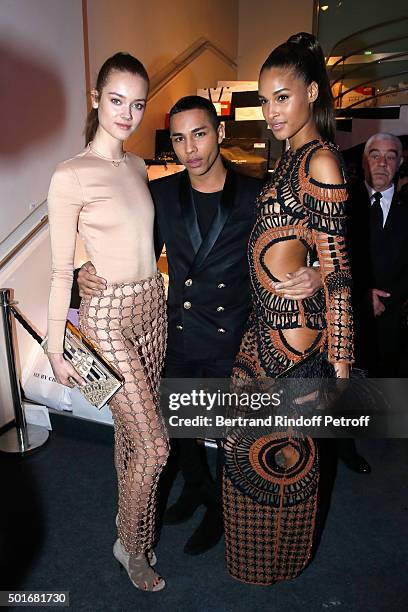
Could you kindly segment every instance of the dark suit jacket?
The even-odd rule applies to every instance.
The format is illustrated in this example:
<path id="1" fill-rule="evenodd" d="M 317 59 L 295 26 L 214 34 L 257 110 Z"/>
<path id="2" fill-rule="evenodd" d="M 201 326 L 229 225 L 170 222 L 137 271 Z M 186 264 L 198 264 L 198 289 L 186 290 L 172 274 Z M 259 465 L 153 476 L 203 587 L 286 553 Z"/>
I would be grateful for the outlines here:
<path id="1" fill-rule="evenodd" d="M 189 179 L 187 171 L 152 181 L 150 185 L 156 211 L 157 235 L 156 252 L 160 253 L 164 242 L 166 249 L 169 269 L 168 322 L 168 350 L 182 353 L 189 359 L 232 359 L 238 351 L 243 329 L 250 310 L 250 290 L 247 251 L 247 243 L 254 220 L 254 203 L 262 185 L 261 181 L 228 170 L 220 204 L 207 235 L 201 237 Z"/>
<path id="2" fill-rule="evenodd" d="M 370 202 L 365 184 L 363 183 L 349 195 L 349 239 L 352 262 L 353 284 L 357 299 L 366 294 L 369 288 L 377 288 L 391 293 L 391 298 L 386 300 L 385 304 L 400 304 L 408 298 L 408 202 L 404 200 L 395 192 L 384 228 L 375 234 L 370 233 Z"/>
<path id="3" fill-rule="evenodd" d="M 364 183 L 351 193 L 349 201 L 349 243 L 352 267 L 355 332 L 355 349 L 357 365 L 367 368 L 372 376 L 397 376 L 404 344 L 402 332 L 403 327 L 402 310 L 403 304 L 408 298 L 408 202 L 403 200 L 395 192 L 384 228 L 373 231 L 370 227 L 370 202 L 367 190 Z M 371 287 L 389 292 L 392 296 L 382 299 L 386 310 L 378 317 L 374 317 L 371 303 L 368 298 L 368 291 Z"/>

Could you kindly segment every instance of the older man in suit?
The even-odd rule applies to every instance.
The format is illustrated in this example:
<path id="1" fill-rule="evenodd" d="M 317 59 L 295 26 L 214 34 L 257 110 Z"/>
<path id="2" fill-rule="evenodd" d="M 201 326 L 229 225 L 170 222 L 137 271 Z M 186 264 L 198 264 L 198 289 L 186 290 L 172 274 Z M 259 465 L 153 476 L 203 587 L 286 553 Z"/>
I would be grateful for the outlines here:
<path id="1" fill-rule="evenodd" d="M 364 369 L 373 377 L 396 377 L 407 374 L 401 369 L 404 338 L 402 312 L 403 305 L 408 296 L 408 204 L 397 194 L 394 179 L 402 159 L 401 141 L 394 135 L 387 133 L 378 133 L 371 136 L 366 142 L 363 155 L 364 180 L 352 187 L 349 200 L 349 243 L 352 265 L 356 365 Z M 338 454 L 347 466 L 356 472 L 367 474 L 372 470 L 366 460 L 357 453 L 354 439 L 337 439 Z"/>
<path id="2" fill-rule="evenodd" d="M 400 366 L 402 351 L 402 307 L 408 296 L 408 204 L 397 194 L 394 179 L 402 160 L 402 143 L 396 136 L 386 133 L 378 133 L 370 137 L 366 143 L 363 156 L 363 163 L 365 182 L 351 193 L 350 220 L 350 239 L 354 288 L 357 357 L 360 364 L 369 371 L 370 376 L 385 377 L 396 377 L 402 374 Z"/>

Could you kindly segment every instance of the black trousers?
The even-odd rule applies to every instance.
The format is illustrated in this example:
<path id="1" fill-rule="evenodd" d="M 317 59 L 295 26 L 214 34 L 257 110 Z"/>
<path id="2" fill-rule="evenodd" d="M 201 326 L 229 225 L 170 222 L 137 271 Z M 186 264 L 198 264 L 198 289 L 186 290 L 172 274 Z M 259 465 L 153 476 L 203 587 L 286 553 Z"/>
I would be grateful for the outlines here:
<path id="1" fill-rule="evenodd" d="M 376 362 L 371 365 L 371 370 L 370 374 L 375 377 L 394 377 L 405 376 L 401 369 L 401 364 L 404 347 L 405 336 L 401 317 L 401 308 L 390 308 L 385 300 L 385 312 L 375 319 L 373 328 L 374 330 L 376 344 L 375 348 Z"/>
<path id="2" fill-rule="evenodd" d="M 390 302 L 391 298 L 384 300 L 385 310 L 380 316 L 374 318 L 371 305 L 366 300 L 356 307 L 354 314 L 355 326 L 355 343 L 356 365 L 368 371 L 368 376 L 376 378 L 390 378 L 408 375 L 404 363 L 404 358 L 407 348 L 407 340 L 406 327 L 402 319 L 402 305 Z"/>
<path id="3" fill-rule="evenodd" d="M 184 438 L 172 438 L 170 442 L 171 449 L 169 459 L 161 480 L 162 494 L 167 498 L 173 481 L 178 470 L 181 470 L 186 486 L 198 486 L 203 483 L 211 480 L 211 476 L 204 445 L 198 443 L 196 439 Z M 190 359 L 183 355 L 170 352 L 167 354 L 164 374 L 164 378 L 230 378 L 233 365 L 234 358 L 226 359 L 204 360 Z M 217 457 L 217 463 L 215 485 L 215 493 L 220 504 L 221 501 L 222 452 L 218 444 Z"/>

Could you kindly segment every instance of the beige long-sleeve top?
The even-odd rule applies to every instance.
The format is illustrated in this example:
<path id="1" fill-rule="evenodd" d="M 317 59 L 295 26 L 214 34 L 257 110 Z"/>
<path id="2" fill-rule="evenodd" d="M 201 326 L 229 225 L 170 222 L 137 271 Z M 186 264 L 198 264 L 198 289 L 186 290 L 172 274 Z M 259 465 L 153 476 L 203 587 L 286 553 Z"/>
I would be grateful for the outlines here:
<path id="1" fill-rule="evenodd" d="M 48 351 L 52 353 L 62 353 L 66 319 L 68 312 L 73 279 L 74 259 L 77 231 L 82 238 L 89 258 L 95 266 L 97 274 L 111 283 L 120 283 L 136 281 L 152 276 L 156 271 L 156 263 L 153 238 L 154 208 L 147 184 L 146 168 L 143 160 L 128 152 L 118 166 L 99 156 L 89 146 L 76 156 L 58 165 L 52 178 L 48 196 L 48 204 L 52 257 L 52 272 L 48 316 Z"/>

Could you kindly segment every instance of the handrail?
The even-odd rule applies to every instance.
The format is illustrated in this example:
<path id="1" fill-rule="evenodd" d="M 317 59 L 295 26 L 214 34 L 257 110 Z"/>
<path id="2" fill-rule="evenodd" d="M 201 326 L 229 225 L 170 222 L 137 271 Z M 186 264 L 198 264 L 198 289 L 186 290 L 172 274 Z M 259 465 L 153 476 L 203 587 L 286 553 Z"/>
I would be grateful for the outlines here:
<path id="1" fill-rule="evenodd" d="M 350 57 L 358 54 L 366 49 L 367 45 L 365 45 L 357 49 L 354 49 L 353 51 L 342 56 L 333 64 L 329 67 L 332 69 L 343 62 Z M 370 45 L 373 49 L 391 42 L 398 42 L 396 41 L 407 39 L 408 35 L 404 34 L 404 35 L 383 40 L 370 43 Z"/>
<path id="2" fill-rule="evenodd" d="M 151 100 L 186 67 L 195 59 L 207 50 L 211 51 L 232 68 L 238 68 L 237 63 L 231 58 L 220 48 L 206 38 L 200 38 L 189 47 L 170 62 L 153 76 L 150 81 L 150 89 L 149 100 Z"/>
<path id="3" fill-rule="evenodd" d="M 336 96 L 334 98 L 335 101 L 343 97 L 357 87 L 363 87 L 383 80 L 386 78 L 393 78 L 403 76 L 407 74 L 408 70 L 404 70 L 404 71 L 388 75 L 385 77 L 383 76 L 372 79 L 366 80 L 368 81 L 361 82 L 351 87 L 340 93 Z"/>
<path id="4" fill-rule="evenodd" d="M 408 17 L 399 17 L 388 21 L 379 23 L 352 33 L 336 42 L 336 43 L 332 48 L 328 56 L 330 58 L 337 46 L 354 37 L 376 29 L 382 28 L 389 25 L 399 22 L 404 21 L 408 19 Z"/>
<path id="5" fill-rule="evenodd" d="M 343 72 L 338 78 L 333 81 L 331 81 L 331 85 L 334 86 L 345 78 L 350 78 L 350 76 L 355 74 L 363 70 L 367 69 L 367 66 L 371 66 L 384 64 L 393 60 L 403 57 L 408 56 L 408 51 L 404 51 L 388 55 L 382 58 L 373 60 L 369 62 L 365 62 L 358 66 L 346 71 L 344 69 L 347 65 L 343 65 Z M 329 71 L 331 70 L 331 67 L 328 67 Z"/>
<path id="6" fill-rule="evenodd" d="M 364 100 L 359 100 L 351 104 L 344 108 L 338 109 L 338 113 L 340 114 L 354 107 L 367 102 L 367 101 L 379 98 L 388 95 L 396 93 L 400 93 L 408 91 L 408 86 L 403 88 L 397 88 L 379 93 L 369 97 L 362 99 Z M 398 103 L 393 106 L 399 106 Z M 373 108 L 372 106 L 367 108 Z"/>
<path id="7" fill-rule="evenodd" d="M 44 215 L 35 227 L 30 230 L 28 234 L 23 237 L 19 242 L 0 262 L 0 270 L 8 263 L 12 260 L 23 247 L 30 242 L 33 237 L 37 235 L 42 228 L 48 223 L 48 215 Z"/>

